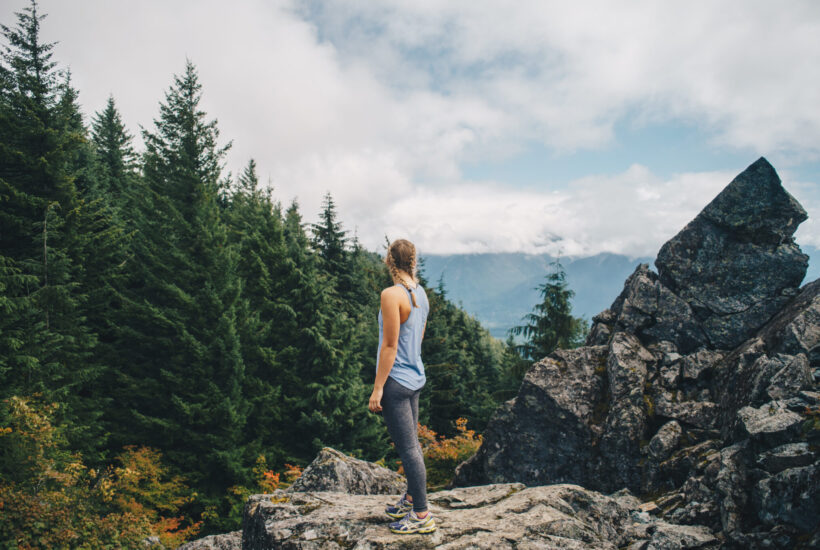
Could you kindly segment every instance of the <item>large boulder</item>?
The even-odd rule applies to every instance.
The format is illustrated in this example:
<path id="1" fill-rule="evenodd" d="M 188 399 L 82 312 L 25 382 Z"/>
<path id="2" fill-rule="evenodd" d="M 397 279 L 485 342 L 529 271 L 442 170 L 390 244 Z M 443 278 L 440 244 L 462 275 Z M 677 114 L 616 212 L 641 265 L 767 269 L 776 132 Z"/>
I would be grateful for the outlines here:
<path id="1" fill-rule="evenodd" d="M 178 547 L 177 550 L 242 550 L 242 530 L 225 534 L 213 535 L 198 539 Z"/>
<path id="2" fill-rule="evenodd" d="M 453 484 L 461 486 L 501 482 L 511 479 L 531 485 L 566 482 L 583 483 L 591 478 L 596 466 L 589 459 L 591 448 L 601 432 L 600 424 L 608 408 L 605 346 L 594 346 L 573 350 L 561 350 L 532 366 L 524 377 L 518 396 L 496 409 L 484 433 L 484 441 L 477 454 L 459 466 Z"/>
<path id="3" fill-rule="evenodd" d="M 272 495 L 255 495 L 247 501 L 244 512 L 242 550 L 259 550 L 271 548 L 296 549 L 409 549 L 432 548 L 467 549 L 554 549 L 683 548 L 718 548 L 718 538 L 704 526 L 677 526 L 651 517 L 640 510 L 640 501 L 628 495 L 608 496 L 573 485 L 527 487 L 519 483 L 460 488 L 428 494 L 429 508 L 436 518 L 438 529 L 430 535 L 395 535 L 388 530 L 389 519 L 384 513 L 384 506 L 398 498 L 398 493 L 392 499 L 379 496 L 324 492 L 303 493 L 278 491 Z"/>
<path id="4" fill-rule="evenodd" d="M 731 548 L 787 548 L 820 540 L 816 451 L 820 434 L 820 280 L 799 288 L 808 262 L 791 236 L 807 214 L 783 187 L 772 167 L 762 158 L 734 179 L 702 212 L 662 248 L 655 263 L 659 273 L 639 264 L 610 308 L 596 316 L 584 349 L 559 350 L 531 366 L 517 396 L 499 408 L 487 426 L 479 453 L 458 467 L 452 487 L 486 483 L 521 482 L 528 484 L 575 483 L 607 493 L 625 487 L 650 499 L 660 515 L 675 524 L 701 524 L 721 532 Z M 653 547 L 645 540 L 634 547 Z"/>
<path id="5" fill-rule="evenodd" d="M 804 286 L 799 295 L 780 312 L 754 336 L 739 346 L 718 363 L 720 395 L 720 426 L 724 437 L 728 438 L 737 432 L 737 412 L 742 408 L 748 406 L 758 407 L 771 400 L 784 400 L 816 385 L 811 372 L 820 368 L 820 279 Z"/>
<path id="6" fill-rule="evenodd" d="M 392 494 L 403 492 L 406 487 L 406 480 L 403 476 L 387 468 L 349 456 L 329 447 L 325 447 L 317 455 L 313 461 L 286 491 L 333 491 L 364 495 L 371 494 Z"/>
<path id="7" fill-rule="evenodd" d="M 783 188 L 774 168 L 762 157 L 739 175 L 680 232 L 662 247 L 655 262 L 661 282 L 684 300 L 692 307 L 713 348 L 732 349 L 751 336 L 795 295 L 808 267 L 808 258 L 791 239 L 799 224 L 807 218 L 806 210 Z"/>

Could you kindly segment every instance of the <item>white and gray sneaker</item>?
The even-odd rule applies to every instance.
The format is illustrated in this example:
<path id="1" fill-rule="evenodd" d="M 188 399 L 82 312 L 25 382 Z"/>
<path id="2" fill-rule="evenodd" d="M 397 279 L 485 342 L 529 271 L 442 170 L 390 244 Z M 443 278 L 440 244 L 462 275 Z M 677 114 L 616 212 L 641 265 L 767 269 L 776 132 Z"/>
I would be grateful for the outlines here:
<path id="1" fill-rule="evenodd" d="M 394 519 L 399 519 L 403 517 L 409 513 L 412 509 L 412 502 L 406 500 L 406 492 L 399 500 L 396 505 L 389 506 L 385 509 L 385 513 L 390 517 Z"/>
<path id="2" fill-rule="evenodd" d="M 417 533 L 421 534 L 434 532 L 437 528 L 432 513 L 428 510 L 427 515 L 423 518 L 419 518 L 411 508 L 411 511 L 400 520 L 396 522 L 390 523 L 389 527 L 391 532 L 399 534 L 412 534 Z"/>

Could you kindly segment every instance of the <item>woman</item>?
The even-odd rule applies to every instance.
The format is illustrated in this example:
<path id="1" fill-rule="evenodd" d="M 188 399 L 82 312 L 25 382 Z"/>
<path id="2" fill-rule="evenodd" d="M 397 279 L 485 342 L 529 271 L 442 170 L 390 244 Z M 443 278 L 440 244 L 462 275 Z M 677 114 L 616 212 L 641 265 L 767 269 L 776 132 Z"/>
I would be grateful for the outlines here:
<path id="1" fill-rule="evenodd" d="M 382 291 L 379 315 L 379 350 L 374 388 L 369 400 L 369 409 L 375 413 L 381 412 L 390 436 L 397 448 L 406 474 L 408 488 L 397 504 L 386 508 L 387 515 L 399 521 L 390 524 L 390 531 L 401 534 L 430 533 L 436 530 L 435 520 L 427 508 L 426 487 L 426 471 L 417 432 L 419 395 L 426 380 L 421 355 L 421 348 L 429 307 L 426 294 L 416 278 L 416 253 L 414 244 L 401 238 L 389 245 L 385 260 L 395 285 Z"/>

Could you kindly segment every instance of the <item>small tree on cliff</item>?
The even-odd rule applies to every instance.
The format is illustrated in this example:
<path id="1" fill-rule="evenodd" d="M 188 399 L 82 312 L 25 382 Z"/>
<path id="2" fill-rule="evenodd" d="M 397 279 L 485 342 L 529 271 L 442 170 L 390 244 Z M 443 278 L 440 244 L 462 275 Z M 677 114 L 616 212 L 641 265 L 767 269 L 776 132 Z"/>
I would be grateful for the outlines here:
<path id="1" fill-rule="evenodd" d="M 547 275 L 544 283 L 536 287 L 542 298 L 542 302 L 536 305 L 533 312 L 523 317 L 525 324 L 511 328 L 510 332 L 515 335 L 522 335 L 526 338 L 523 343 L 516 345 L 516 349 L 524 359 L 535 361 L 548 355 L 558 348 L 567 349 L 577 347 L 584 342 L 588 329 L 586 320 L 572 316 L 571 303 L 574 293 L 567 284 L 565 270 L 559 259 L 552 262 L 553 271 Z"/>

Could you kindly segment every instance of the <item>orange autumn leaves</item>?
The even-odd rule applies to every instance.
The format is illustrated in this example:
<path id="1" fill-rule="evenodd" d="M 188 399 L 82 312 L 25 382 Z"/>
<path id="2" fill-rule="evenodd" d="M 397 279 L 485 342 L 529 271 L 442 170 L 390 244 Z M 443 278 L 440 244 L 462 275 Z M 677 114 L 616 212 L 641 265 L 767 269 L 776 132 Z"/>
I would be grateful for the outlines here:
<path id="1" fill-rule="evenodd" d="M 293 483 L 301 475 L 303 467 L 293 465 L 286 463 L 284 472 L 281 473 L 268 470 L 266 460 L 264 456 L 260 455 L 257 459 L 254 471 L 260 489 L 265 493 L 271 493 L 280 488 L 285 488 Z M 280 481 L 283 476 L 284 480 Z"/>
<path id="2" fill-rule="evenodd" d="M 4 473 L 0 482 L 0 532 L 7 533 L 19 549 L 78 547 L 137 547 L 146 536 L 156 535 L 166 547 L 175 547 L 198 532 L 201 523 L 193 523 L 178 515 L 179 509 L 194 497 L 179 477 L 169 475 L 157 451 L 143 447 L 126 447 L 116 458 L 116 463 L 100 471 L 87 467 L 79 454 L 67 452 L 63 437 L 50 421 L 57 405 L 37 403 L 35 399 L 13 397 L 2 401 L 2 416 L 4 425 L 0 427 L 0 467 Z"/>
<path id="3" fill-rule="evenodd" d="M 460 417 L 455 422 L 458 433 L 450 439 L 438 434 L 426 426 L 418 424 L 418 436 L 421 444 L 427 471 L 427 481 L 428 489 L 433 490 L 441 488 L 449 482 L 454 475 L 456 466 L 476 453 L 482 442 L 482 436 L 467 428 L 467 419 Z M 398 469 L 398 473 L 405 473 L 401 464 Z"/>

